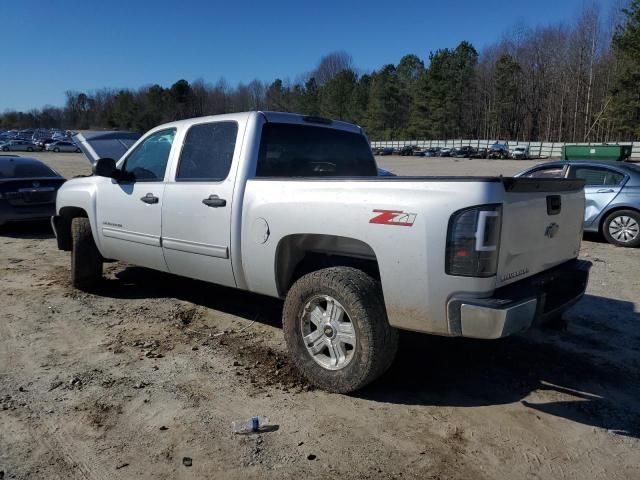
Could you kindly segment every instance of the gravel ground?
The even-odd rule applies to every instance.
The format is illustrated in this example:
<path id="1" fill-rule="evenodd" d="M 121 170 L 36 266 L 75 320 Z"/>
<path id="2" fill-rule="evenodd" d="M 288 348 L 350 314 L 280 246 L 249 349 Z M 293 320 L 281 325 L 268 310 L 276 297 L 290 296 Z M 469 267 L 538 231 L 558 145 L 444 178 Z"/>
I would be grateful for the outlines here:
<path id="1" fill-rule="evenodd" d="M 6 226 L 0 232 L 0 479 L 257 478 L 416 478 L 510 479 L 517 478 L 570 479 L 640 479 L 640 348 L 639 281 L 640 251 L 615 248 L 595 236 L 585 238 L 580 256 L 594 263 L 587 296 L 568 313 L 568 331 L 539 330 L 497 341 L 474 341 L 402 334 L 399 357 L 388 374 L 363 391 L 351 396 L 329 394 L 313 389 L 298 377 L 284 350 L 280 321 L 282 305 L 279 301 L 117 263 L 106 265 L 104 282 L 92 293 L 78 292 L 69 286 L 69 253 L 58 251 L 47 224 Z M 381 157 L 380 165 L 399 174 L 460 175 L 512 174 L 536 162 Z M 33 153 L 68 177 L 89 173 L 89 165 L 81 154 Z M 268 416 L 273 429 L 256 435 L 233 435 L 230 422 L 254 415 Z"/>

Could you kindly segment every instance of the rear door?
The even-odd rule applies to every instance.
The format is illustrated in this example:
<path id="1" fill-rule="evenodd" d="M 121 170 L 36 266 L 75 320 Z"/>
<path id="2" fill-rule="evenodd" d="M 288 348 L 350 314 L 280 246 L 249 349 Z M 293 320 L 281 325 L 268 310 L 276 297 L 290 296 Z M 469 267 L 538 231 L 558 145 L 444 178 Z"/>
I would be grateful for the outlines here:
<path id="1" fill-rule="evenodd" d="M 619 194 L 626 179 L 626 175 L 616 170 L 600 166 L 582 165 L 571 165 L 569 168 L 569 178 L 581 179 L 585 181 L 585 209 L 584 222 L 585 226 L 590 226 L 599 215 L 602 210 Z"/>
<path id="2" fill-rule="evenodd" d="M 236 286 L 231 261 L 231 217 L 233 193 L 241 142 L 240 125 L 235 121 L 218 121 L 192 125 L 185 134 L 184 141 L 173 180 L 167 183 L 162 211 L 162 245 L 169 272 L 227 286 Z"/>

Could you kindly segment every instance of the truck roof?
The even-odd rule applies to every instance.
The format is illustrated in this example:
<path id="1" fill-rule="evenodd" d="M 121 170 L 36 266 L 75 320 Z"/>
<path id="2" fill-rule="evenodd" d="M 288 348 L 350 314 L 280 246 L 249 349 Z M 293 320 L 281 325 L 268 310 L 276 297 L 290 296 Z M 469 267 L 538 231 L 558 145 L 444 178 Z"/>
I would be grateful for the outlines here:
<path id="1" fill-rule="evenodd" d="M 182 127 L 189 126 L 194 124 L 225 120 L 238 121 L 244 121 L 253 116 L 261 115 L 265 118 L 267 122 L 280 123 L 306 124 L 321 127 L 333 128 L 360 134 L 364 131 L 357 125 L 352 123 L 336 120 L 327 119 L 319 117 L 308 116 L 292 113 L 269 111 L 251 111 L 249 112 L 244 112 L 224 114 L 191 118 L 167 123 L 157 126 L 152 130 L 159 130 L 172 127 Z"/>

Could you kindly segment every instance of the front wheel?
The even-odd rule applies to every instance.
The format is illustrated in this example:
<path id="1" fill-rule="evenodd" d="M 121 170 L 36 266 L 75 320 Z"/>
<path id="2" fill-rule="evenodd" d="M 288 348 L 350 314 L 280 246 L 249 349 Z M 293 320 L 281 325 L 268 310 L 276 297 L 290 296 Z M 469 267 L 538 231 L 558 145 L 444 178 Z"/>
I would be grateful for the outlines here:
<path id="1" fill-rule="evenodd" d="M 35 150 L 31 147 L 28 147 L 27 150 L 28 152 L 32 152 Z"/>
<path id="2" fill-rule="evenodd" d="M 283 313 L 283 329 L 288 349 L 295 365 L 310 382 L 324 390 L 340 393 L 348 393 L 360 389 L 382 375 L 390 366 L 395 358 L 398 342 L 398 333 L 388 324 L 380 283 L 360 270 L 348 267 L 333 267 L 313 272 L 302 277 L 293 285 L 286 297 Z"/>
<path id="3" fill-rule="evenodd" d="M 2 147 L 2 151 L 7 152 L 9 151 L 9 148 L 7 147 Z"/>
<path id="4" fill-rule="evenodd" d="M 59 153 L 60 151 L 60 149 L 56 147 L 56 148 L 53 149 L 53 150 L 55 153 Z"/>
<path id="5" fill-rule="evenodd" d="M 71 280 L 74 287 L 81 289 L 86 289 L 91 287 L 97 283 L 102 276 L 103 266 L 103 259 L 95 243 L 91 230 L 89 219 L 85 217 L 73 219 L 71 225 L 72 242 L 71 261 Z"/>
<path id="6" fill-rule="evenodd" d="M 640 246 L 640 213 L 633 210 L 618 210 L 608 215 L 603 224 L 603 234 L 606 240 L 610 243 L 618 246 L 629 247 L 636 247 Z"/>

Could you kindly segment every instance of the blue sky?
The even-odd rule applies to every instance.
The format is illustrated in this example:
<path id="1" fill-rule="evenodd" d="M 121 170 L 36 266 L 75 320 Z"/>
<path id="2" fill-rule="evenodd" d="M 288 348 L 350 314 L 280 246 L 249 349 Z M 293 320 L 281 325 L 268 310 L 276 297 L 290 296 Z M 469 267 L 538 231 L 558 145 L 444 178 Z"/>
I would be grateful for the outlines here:
<path id="1" fill-rule="evenodd" d="M 169 86 L 181 77 L 191 81 L 201 78 L 214 83 L 222 76 L 232 85 L 257 78 L 270 81 L 277 77 L 294 80 L 296 76 L 313 68 L 322 55 L 335 50 L 344 50 L 352 55 L 356 66 L 366 72 L 387 63 L 397 63 L 404 54 L 414 53 L 425 60 L 434 49 L 455 46 L 462 40 L 470 40 L 478 50 L 498 40 L 505 31 L 520 23 L 532 25 L 571 21 L 586 0 L 509 0 L 367 1 L 209 0 L 64 0 L 2 1 L 0 37 L 3 45 L 0 72 L 0 112 L 9 109 L 26 110 L 47 104 L 63 105 L 65 90 L 88 91 L 103 87 L 137 87 L 153 83 Z M 612 5 L 620 0 L 599 0 L 603 15 L 607 16 Z"/>

